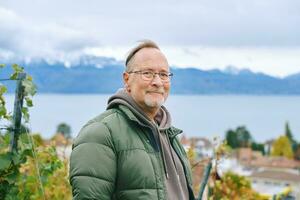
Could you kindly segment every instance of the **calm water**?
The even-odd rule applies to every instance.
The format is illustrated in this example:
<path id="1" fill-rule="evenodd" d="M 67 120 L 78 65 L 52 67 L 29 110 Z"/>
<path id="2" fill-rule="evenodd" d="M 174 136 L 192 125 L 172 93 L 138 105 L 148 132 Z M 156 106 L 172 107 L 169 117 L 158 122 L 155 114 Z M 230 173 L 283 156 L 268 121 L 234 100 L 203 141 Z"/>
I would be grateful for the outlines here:
<path id="1" fill-rule="evenodd" d="M 224 136 L 226 129 L 235 128 L 240 125 L 245 125 L 257 141 L 264 141 L 278 136 L 284 132 L 284 123 L 289 120 L 290 127 L 295 137 L 300 141 L 300 96 L 202 96 L 198 95 L 192 96 L 171 95 L 166 104 L 172 116 L 173 124 L 183 130 L 187 136 L 205 136 L 211 138 L 215 136 Z M 45 138 L 49 138 L 55 133 L 56 127 L 60 122 L 65 122 L 71 126 L 73 135 L 76 136 L 78 132 L 85 122 L 105 110 L 107 100 L 110 95 L 75 95 L 53 94 L 41 94 L 34 97 L 34 107 L 30 109 L 31 117 L 31 121 L 29 125 L 32 131 L 41 133 Z M 13 100 L 13 96 L 10 95 L 6 97 L 9 108 L 12 108 Z"/>

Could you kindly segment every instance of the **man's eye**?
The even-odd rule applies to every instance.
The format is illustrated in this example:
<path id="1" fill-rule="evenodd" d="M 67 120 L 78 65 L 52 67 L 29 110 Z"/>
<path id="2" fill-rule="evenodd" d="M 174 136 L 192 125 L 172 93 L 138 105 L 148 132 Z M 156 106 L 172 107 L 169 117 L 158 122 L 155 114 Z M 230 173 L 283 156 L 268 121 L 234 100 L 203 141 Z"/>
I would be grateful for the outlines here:
<path id="1" fill-rule="evenodd" d="M 166 78 L 169 76 L 167 73 L 160 73 L 160 76 Z"/>
<path id="2" fill-rule="evenodd" d="M 143 75 L 147 76 L 151 76 L 152 74 L 152 72 L 146 71 L 142 73 Z"/>

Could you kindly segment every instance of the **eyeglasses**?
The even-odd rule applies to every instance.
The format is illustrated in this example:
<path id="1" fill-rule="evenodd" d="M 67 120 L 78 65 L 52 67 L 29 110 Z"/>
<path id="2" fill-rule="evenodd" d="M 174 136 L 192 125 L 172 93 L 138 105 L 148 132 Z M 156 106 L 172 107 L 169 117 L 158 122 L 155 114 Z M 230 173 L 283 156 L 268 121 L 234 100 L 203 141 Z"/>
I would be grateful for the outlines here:
<path id="1" fill-rule="evenodd" d="M 143 80 L 148 81 L 149 81 L 153 80 L 156 74 L 158 75 L 160 79 L 164 82 L 169 82 L 171 78 L 173 75 L 173 73 L 167 72 L 156 72 L 144 70 L 140 70 L 142 71 L 131 71 L 126 73 L 130 74 L 133 73 L 140 74 Z"/>

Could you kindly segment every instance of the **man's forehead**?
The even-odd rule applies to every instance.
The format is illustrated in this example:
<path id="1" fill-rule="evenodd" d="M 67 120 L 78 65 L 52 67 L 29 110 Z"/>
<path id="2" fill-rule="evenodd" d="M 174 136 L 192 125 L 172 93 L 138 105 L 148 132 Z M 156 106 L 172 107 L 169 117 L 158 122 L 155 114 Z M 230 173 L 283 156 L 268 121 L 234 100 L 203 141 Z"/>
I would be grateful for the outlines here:
<path id="1" fill-rule="evenodd" d="M 163 63 L 167 65 L 168 65 L 167 59 L 166 58 L 162 52 L 158 49 L 154 48 L 144 48 L 140 50 L 134 55 L 132 62 L 136 64 L 154 63 L 156 62 Z"/>
<path id="2" fill-rule="evenodd" d="M 143 48 L 136 53 L 133 58 L 135 62 L 141 62 L 154 59 L 155 60 L 167 60 L 165 56 L 159 49 L 153 48 Z"/>

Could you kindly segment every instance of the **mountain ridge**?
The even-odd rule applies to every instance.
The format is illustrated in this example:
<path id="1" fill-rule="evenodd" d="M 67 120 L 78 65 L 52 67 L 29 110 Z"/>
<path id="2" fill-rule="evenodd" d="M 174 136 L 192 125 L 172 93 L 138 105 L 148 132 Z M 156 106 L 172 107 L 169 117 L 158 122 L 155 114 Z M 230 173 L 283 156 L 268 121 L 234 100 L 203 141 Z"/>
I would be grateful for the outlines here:
<path id="1" fill-rule="evenodd" d="M 275 77 L 266 74 L 253 72 L 248 69 L 238 69 L 231 67 L 224 70 L 215 69 L 211 70 L 203 70 L 190 67 L 186 68 L 170 67 L 174 75 L 171 82 L 172 86 L 171 93 L 178 94 L 240 94 L 263 95 L 300 95 L 300 72 L 283 78 Z M 24 67 L 26 72 L 32 75 L 34 81 L 37 85 L 39 93 L 113 93 L 119 88 L 123 87 L 122 74 L 124 70 L 123 63 L 112 58 L 102 57 L 89 57 L 78 61 L 70 67 L 66 67 L 65 63 L 59 62 L 50 63 L 44 60 L 41 60 L 30 63 L 21 62 L 20 65 Z M 12 72 L 8 62 L 5 68 L 0 70 L 5 73 L 1 73 L 0 78 L 7 78 Z M 8 85 L 9 92 L 14 92 L 14 84 L 10 82 Z"/>

